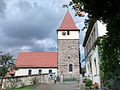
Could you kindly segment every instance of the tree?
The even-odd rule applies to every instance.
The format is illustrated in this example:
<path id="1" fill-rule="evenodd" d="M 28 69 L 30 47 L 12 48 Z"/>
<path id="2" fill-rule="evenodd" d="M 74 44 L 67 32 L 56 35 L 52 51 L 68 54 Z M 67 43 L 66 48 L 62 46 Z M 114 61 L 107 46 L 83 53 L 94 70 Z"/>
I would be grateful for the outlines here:
<path id="1" fill-rule="evenodd" d="M 108 33 L 107 34 L 105 39 L 104 37 L 102 49 L 103 49 L 102 55 L 103 55 L 102 61 L 103 63 L 101 67 L 101 70 L 103 70 L 104 74 L 103 78 L 107 80 L 114 79 L 116 81 L 120 81 L 120 0 L 72 0 L 72 2 L 71 2 L 75 11 L 79 17 L 78 12 L 83 12 L 83 11 L 87 13 L 89 18 L 88 22 L 89 24 L 89 21 L 93 20 L 94 21 L 98 20 L 102 21 L 107 24 L 107 29 Z M 115 87 L 117 87 L 116 85 Z M 118 90 L 117 88 L 116 90 Z M 76 7 L 77 6 L 79 7 Z"/>
<path id="2" fill-rule="evenodd" d="M 8 71 L 9 68 L 14 66 L 14 63 L 15 59 L 14 61 L 13 56 L 8 53 L 6 54 L 4 54 L 0 55 L 1 66 L 2 65 L 4 66 L 0 68 L 0 72 L 1 76 L 3 76 L 4 77 Z"/>

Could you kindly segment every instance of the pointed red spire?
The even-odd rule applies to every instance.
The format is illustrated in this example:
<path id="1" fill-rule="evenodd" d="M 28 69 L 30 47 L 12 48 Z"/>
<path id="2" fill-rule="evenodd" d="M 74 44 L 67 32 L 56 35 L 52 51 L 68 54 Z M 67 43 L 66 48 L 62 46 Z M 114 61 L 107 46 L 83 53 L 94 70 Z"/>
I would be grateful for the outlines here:
<path id="1" fill-rule="evenodd" d="M 59 29 L 60 30 L 78 30 L 69 12 L 68 10 L 61 25 Z"/>

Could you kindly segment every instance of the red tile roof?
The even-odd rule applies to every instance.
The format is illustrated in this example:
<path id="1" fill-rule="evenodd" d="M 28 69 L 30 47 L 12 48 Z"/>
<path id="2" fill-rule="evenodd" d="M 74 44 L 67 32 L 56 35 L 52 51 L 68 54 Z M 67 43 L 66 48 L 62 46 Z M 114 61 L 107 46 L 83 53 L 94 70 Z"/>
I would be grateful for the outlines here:
<path id="1" fill-rule="evenodd" d="M 42 68 L 53 67 L 57 67 L 57 52 L 22 52 L 21 54 L 20 52 L 18 59 L 16 61 L 16 65 L 15 63 L 16 67 L 26 68 L 24 67 L 42 67 L 40 68 L 44 67 Z"/>
<path id="2" fill-rule="evenodd" d="M 69 12 L 68 10 L 61 25 L 59 29 L 60 30 L 78 30 Z"/>

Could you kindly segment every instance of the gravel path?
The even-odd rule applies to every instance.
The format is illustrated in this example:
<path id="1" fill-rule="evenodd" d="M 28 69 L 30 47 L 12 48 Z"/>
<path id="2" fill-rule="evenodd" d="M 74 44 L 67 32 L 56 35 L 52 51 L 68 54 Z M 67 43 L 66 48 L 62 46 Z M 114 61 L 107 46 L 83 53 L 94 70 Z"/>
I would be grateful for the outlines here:
<path id="1" fill-rule="evenodd" d="M 73 83 L 68 82 L 70 83 L 63 83 L 49 84 L 41 84 L 37 85 L 35 89 L 33 90 L 80 90 L 79 85 L 78 87 L 78 83 L 72 82 Z"/>

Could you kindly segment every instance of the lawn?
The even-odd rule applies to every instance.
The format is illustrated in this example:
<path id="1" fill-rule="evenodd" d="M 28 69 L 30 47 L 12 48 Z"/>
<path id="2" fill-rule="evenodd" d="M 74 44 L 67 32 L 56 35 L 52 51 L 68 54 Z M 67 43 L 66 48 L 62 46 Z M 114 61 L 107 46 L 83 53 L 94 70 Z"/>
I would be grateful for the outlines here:
<path id="1" fill-rule="evenodd" d="M 25 87 L 18 88 L 6 89 L 7 90 L 33 90 L 34 88 L 34 86 L 27 86 Z"/>

